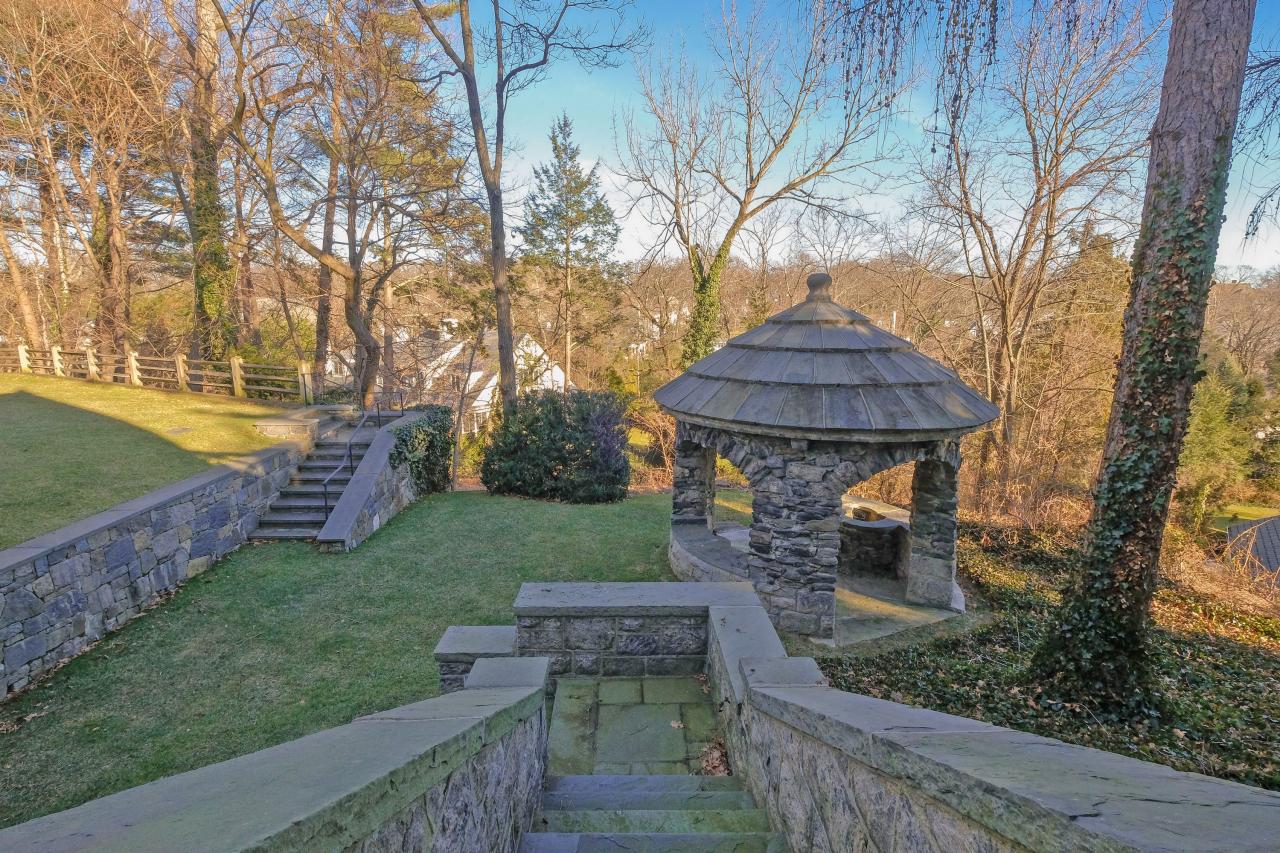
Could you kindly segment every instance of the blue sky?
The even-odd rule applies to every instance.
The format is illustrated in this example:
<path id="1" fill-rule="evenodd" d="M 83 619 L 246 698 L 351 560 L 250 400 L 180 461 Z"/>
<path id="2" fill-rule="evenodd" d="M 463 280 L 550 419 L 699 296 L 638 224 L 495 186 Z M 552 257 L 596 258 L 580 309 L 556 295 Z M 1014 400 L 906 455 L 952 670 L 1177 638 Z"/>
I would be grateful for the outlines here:
<path id="1" fill-rule="evenodd" d="M 605 169 L 617 160 L 614 142 L 614 119 L 622 113 L 638 107 L 640 96 L 634 61 L 627 61 L 618 68 L 586 71 L 571 62 L 560 62 L 539 85 L 516 96 L 509 111 L 508 132 L 512 146 L 508 154 L 509 174 L 517 185 L 515 196 L 522 195 L 534 165 L 549 158 L 548 130 L 553 119 L 562 112 L 569 114 L 585 161 L 601 161 Z M 721 14 L 721 0 L 637 0 L 631 14 L 651 30 L 651 48 L 635 61 L 644 62 L 677 49 L 683 40 L 692 59 L 706 59 L 707 52 L 705 32 Z M 1262 269 L 1280 265 L 1280 229 L 1270 228 L 1252 240 L 1244 240 L 1244 223 L 1252 203 L 1252 189 L 1268 178 L 1267 172 L 1244 158 L 1237 158 L 1232 174 L 1224 229 L 1219 249 L 1219 264 L 1245 264 Z M 1280 2 L 1260 0 L 1254 35 L 1254 47 L 1280 48 Z M 635 216 L 624 222 L 621 252 L 628 257 L 638 257 L 652 237 L 647 225 Z M 793 9 L 792 0 L 775 0 L 770 11 L 783 26 Z M 891 215 L 896 201 L 891 192 L 865 206 Z M 619 209 L 625 204 L 625 196 L 615 189 L 610 193 Z M 900 131 L 912 125 L 909 115 L 897 123 Z M 1163 58 L 1163 44 L 1156 53 Z"/>

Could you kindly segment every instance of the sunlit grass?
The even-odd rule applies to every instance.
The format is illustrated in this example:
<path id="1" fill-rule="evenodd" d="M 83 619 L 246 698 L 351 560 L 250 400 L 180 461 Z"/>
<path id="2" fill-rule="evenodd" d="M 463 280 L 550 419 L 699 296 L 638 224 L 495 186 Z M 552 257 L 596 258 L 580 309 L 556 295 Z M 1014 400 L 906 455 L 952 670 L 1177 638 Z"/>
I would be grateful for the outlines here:
<path id="1" fill-rule="evenodd" d="M 253 428 L 254 421 L 280 411 L 278 407 L 254 402 L 55 378 L 0 374 L 0 548 L 8 547 L 93 514 L 167 484 L 273 443 Z"/>
<path id="2" fill-rule="evenodd" d="M 1266 518 L 1280 514 L 1280 507 L 1244 504 L 1229 504 L 1220 508 L 1218 512 L 1211 516 L 1210 525 L 1214 530 L 1225 533 L 1231 525 L 1244 521 L 1250 521 Z"/>
<path id="3" fill-rule="evenodd" d="M 511 603 L 524 580 L 671 581 L 665 555 L 669 528 L 669 494 L 649 494 L 611 505 L 575 506 L 462 492 L 432 496 L 407 509 L 352 554 L 321 554 L 305 543 L 244 547 L 32 691 L 0 707 L 0 825 L 19 822 L 160 777 L 236 756 L 436 694 L 438 675 L 431 651 L 448 624 L 512 624 Z"/>

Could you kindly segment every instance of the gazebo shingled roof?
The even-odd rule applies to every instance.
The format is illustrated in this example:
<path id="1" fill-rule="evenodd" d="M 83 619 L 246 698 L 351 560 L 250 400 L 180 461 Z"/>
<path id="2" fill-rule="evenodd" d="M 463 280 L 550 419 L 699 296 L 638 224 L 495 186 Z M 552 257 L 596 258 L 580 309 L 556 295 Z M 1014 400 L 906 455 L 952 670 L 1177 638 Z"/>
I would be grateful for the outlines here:
<path id="1" fill-rule="evenodd" d="M 998 409 L 941 364 L 919 352 L 909 341 L 882 330 L 861 314 L 838 304 L 830 297 L 830 276 L 823 274 L 810 275 L 808 299 L 770 318 L 762 325 L 730 340 L 725 346 L 692 365 L 684 374 L 659 388 L 654 399 L 674 417 L 706 426 L 784 437 L 845 441 L 914 441 L 959 436 L 997 418 Z"/>

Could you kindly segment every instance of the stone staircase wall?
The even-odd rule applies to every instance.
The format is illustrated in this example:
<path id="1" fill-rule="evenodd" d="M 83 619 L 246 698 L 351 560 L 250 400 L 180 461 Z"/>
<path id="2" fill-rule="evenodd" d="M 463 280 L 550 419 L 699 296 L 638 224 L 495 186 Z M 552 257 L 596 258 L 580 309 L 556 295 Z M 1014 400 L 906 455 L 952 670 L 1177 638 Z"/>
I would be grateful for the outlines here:
<path id="1" fill-rule="evenodd" d="M 395 429 L 420 417 L 421 413 L 411 412 L 379 429 L 315 541 L 327 551 L 348 551 L 355 548 L 418 497 L 409 465 L 392 466 L 389 457 L 395 445 Z"/>

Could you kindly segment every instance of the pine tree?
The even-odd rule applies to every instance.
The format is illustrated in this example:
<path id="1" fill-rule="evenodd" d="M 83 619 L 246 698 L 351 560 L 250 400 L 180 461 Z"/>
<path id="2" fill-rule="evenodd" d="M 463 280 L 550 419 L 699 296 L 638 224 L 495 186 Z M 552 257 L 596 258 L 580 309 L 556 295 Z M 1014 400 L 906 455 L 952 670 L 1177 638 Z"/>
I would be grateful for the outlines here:
<path id="1" fill-rule="evenodd" d="M 563 115 L 553 124 L 550 135 L 552 160 L 534 169 L 534 188 L 525 203 L 523 226 L 517 230 L 523 240 L 525 257 L 553 270 L 559 287 L 558 298 L 564 333 L 564 368 L 566 392 L 571 381 L 575 302 L 580 298 L 574 287 L 600 281 L 616 246 L 620 230 L 613 211 L 602 195 L 597 165 L 585 172 L 579 160 L 580 152 L 572 137 L 572 125 L 567 115 Z"/>

